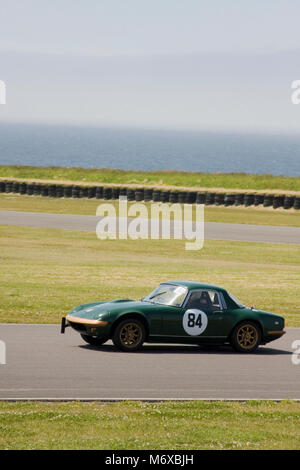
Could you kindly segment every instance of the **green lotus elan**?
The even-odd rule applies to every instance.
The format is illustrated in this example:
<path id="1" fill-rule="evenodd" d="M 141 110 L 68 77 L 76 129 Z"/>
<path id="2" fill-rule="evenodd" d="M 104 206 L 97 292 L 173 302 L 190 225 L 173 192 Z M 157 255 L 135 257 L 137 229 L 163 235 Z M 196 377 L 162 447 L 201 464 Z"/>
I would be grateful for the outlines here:
<path id="1" fill-rule="evenodd" d="M 144 342 L 177 343 L 202 345 L 207 344 L 213 345 L 230 344 L 236 351 L 249 353 L 254 351 L 262 344 L 266 344 L 284 335 L 284 318 L 274 314 L 245 306 L 222 287 L 195 282 L 185 281 L 170 281 L 162 283 L 151 293 L 139 301 L 125 299 L 90 303 L 75 307 L 66 317 L 62 318 L 61 330 L 62 334 L 69 325 L 80 334 L 84 341 L 98 347 L 111 338 L 116 347 L 123 351 L 135 351 L 141 348 Z"/>

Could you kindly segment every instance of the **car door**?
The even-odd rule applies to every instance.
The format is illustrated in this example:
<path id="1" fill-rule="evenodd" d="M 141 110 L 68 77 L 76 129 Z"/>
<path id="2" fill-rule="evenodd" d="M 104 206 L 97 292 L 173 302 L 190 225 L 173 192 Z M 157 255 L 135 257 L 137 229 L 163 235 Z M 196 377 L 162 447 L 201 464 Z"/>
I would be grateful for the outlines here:
<path id="1" fill-rule="evenodd" d="M 202 319 L 198 304 L 195 306 L 195 292 L 197 292 L 197 295 L 201 295 L 201 291 L 192 291 L 188 295 L 181 307 L 166 306 L 162 307 L 162 335 L 165 340 L 191 342 L 197 342 L 195 337 L 200 335 L 202 329 L 205 329 L 205 325 L 199 325 Z"/>
<path id="2" fill-rule="evenodd" d="M 226 313 L 223 300 L 220 293 L 216 291 L 208 289 L 199 289 L 190 292 L 181 308 L 171 307 L 164 307 L 162 318 L 162 333 L 165 338 L 182 340 L 190 342 L 212 342 L 222 340 L 227 337 L 230 325 L 230 318 Z"/>
<path id="3" fill-rule="evenodd" d="M 183 328 L 187 334 L 204 341 L 213 342 L 216 340 L 222 340 L 227 337 L 230 330 L 231 320 L 230 316 L 227 314 L 222 296 L 222 294 L 215 290 L 211 289 L 202 289 L 200 290 L 192 291 L 186 301 L 184 306 L 185 312 L 183 318 Z"/>

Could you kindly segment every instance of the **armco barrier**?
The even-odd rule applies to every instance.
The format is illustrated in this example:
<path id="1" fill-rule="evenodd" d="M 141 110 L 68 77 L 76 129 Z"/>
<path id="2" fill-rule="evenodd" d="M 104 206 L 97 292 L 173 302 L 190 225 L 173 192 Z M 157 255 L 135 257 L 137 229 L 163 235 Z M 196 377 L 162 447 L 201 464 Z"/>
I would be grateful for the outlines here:
<path id="1" fill-rule="evenodd" d="M 89 186 L 49 184 L 27 182 L 10 181 L 0 180 L 0 193 L 17 193 L 24 195 L 63 198 L 78 198 L 117 199 L 121 196 L 127 196 L 128 201 L 150 201 L 166 203 L 196 204 L 234 206 L 244 205 L 247 206 L 256 205 L 254 206 L 262 205 L 268 207 L 300 210 L 300 196 L 279 194 L 245 193 L 197 192 L 191 191 L 162 190 L 150 188 L 138 188 L 99 186 Z"/>

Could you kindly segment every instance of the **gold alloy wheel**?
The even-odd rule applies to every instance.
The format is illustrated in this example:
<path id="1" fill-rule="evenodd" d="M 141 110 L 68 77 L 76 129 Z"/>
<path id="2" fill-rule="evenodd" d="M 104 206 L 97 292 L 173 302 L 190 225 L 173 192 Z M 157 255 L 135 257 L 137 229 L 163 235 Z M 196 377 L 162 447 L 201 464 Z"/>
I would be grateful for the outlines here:
<path id="1" fill-rule="evenodd" d="M 142 338 L 142 330 L 138 324 L 134 322 L 129 322 L 131 323 L 126 323 L 122 328 L 119 335 L 121 344 L 125 347 L 128 348 L 135 348 L 140 342 Z"/>
<path id="2" fill-rule="evenodd" d="M 244 349 L 251 349 L 257 344 L 258 338 L 258 332 L 254 325 L 248 324 L 244 324 L 238 329 L 237 334 L 237 341 L 240 347 Z"/>

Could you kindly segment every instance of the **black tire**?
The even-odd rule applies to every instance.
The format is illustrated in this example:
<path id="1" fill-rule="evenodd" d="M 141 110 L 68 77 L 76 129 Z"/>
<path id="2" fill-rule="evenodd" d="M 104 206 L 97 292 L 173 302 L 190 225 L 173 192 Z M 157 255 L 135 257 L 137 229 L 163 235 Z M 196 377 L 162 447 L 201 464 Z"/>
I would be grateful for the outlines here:
<path id="1" fill-rule="evenodd" d="M 170 191 L 161 191 L 161 202 L 166 203 L 170 202 L 169 201 L 170 195 Z"/>
<path id="2" fill-rule="evenodd" d="M 120 195 L 120 188 L 118 187 L 112 187 L 112 199 L 118 200 Z"/>
<path id="3" fill-rule="evenodd" d="M 244 202 L 245 194 L 243 193 L 236 193 L 235 196 L 235 206 L 239 206 L 244 204 Z"/>
<path id="4" fill-rule="evenodd" d="M 178 193 L 175 191 L 171 191 L 170 194 L 169 198 L 169 202 L 173 204 L 174 203 L 178 203 Z"/>
<path id="5" fill-rule="evenodd" d="M 97 187 L 96 188 L 96 199 L 102 199 L 103 197 L 103 187 L 99 186 Z"/>
<path id="6" fill-rule="evenodd" d="M 92 336 L 81 334 L 82 339 L 89 344 L 95 346 L 100 346 L 105 343 L 108 339 L 109 338 L 100 338 Z"/>
<path id="7" fill-rule="evenodd" d="M 88 198 L 95 198 L 96 196 L 96 187 L 88 187 L 88 192 L 87 190 Z"/>
<path id="8" fill-rule="evenodd" d="M 153 190 L 153 202 L 160 202 L 161 200 L 161 191 L 159 190 Z"/>
<path id="9" fill-rule="evenodd" d="M 122 351 L 131 352 L 139 350 L 142 346 L 145 339 L 146 332 L 144 326 L 142 322 L 134 318 L 127 318 L 127 319 L 118 324 L 113 333 L 112 339 L 115 346 Z"/>
<path id="10" fill-rule="evenodd" d="M 231 206 L 235 204 L 235 197 L 236 197 L 234 193 L 226 193 L 225 195 L 224 202 L 225 206 Z"/>
<path id="11" fill-rule="evenodd" d="M 230 342 L 233 348 L 238 352 L 247 353 L 251 353 L 256 351 L 260 344 L 261 340 L 261 330 L 259 326 L 255 323 L 251 321 L 243 321 L 236 326 L 232 332 Z"/>
<path id="12" fill-rule="evenodd" d="M 196 198 L 196 204 L 205 204 L 206 194 L 207 193 L 204 193 L 198 192 Z"/>
<path id="13" fill-rule="evenodd" d="M 142 189 L 137 189 L 135 192 L 135 201 L 143 201 L 144 199 L 144 190 Z"/>
<path id="14" fill-rule="evenodd" d="M 127 188 L 127 200 L 130 201 L 134 201 L 135 199 L 135 190 L 131 189 L 132 188 Z"/>

